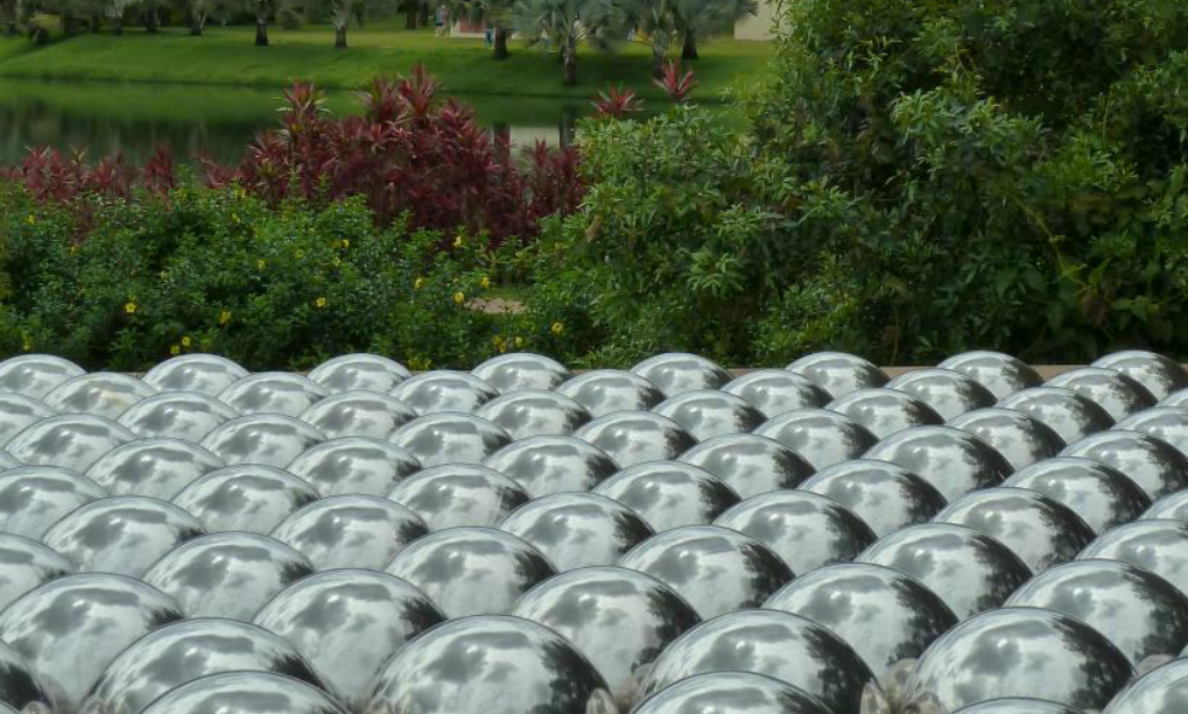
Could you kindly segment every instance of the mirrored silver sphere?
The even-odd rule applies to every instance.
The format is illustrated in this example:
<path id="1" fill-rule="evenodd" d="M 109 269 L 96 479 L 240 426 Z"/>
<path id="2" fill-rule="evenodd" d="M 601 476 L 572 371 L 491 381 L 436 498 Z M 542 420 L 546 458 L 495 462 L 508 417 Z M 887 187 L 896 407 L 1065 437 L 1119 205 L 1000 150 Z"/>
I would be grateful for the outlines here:
<path id="1" fill-rule="evenodd" d="M 486 382 L 502 394 L 524 390 L 553 390 L 573 376 L 566 367 L 557 361 L 542 355 L 526 353 L 512 353 L 502 355 L 489 359 L 472 370 L 473 374 Z"/>
<path id="2" fill-rule="evenodd" d="M 1136 483 L 1117 470 L 1102 463 L 1084 458 L 1060 457 L 1040 462 L 1015 473 L 1002 485 L 1035 490 L 1075 511 L 1097 534 L 1121 524 L 1135 520 L 1151 504 L 1151 500 Z"/>
<path id="3" fill-rule="evenodd" d="M 223 461 L 205 449 L 193 443 L 177 439 L 156 438 L 137 440 L 115 448 L 103 456 L 88 469 L 86 476 L 113 495 L 140 495 L 169 500 L 185 487 L 205 474 L 225 466 Z"/>
<path id="4" fill-rule="evenodd" d="M 353 437 L 368 437 L 383 440 L 389 439 L 400 427 L 416 418 L 417 414 L 412 408 L 388 394 L 368 391 L 348 391 L 334 394 L 314 404 L 300 415 L 300 419 L 313 426 L 328 438 Z"/>
<path id="5" fill-rule="evenodd" d="M 1085 709 L 1101 709 L 1134 673 L 1124 656 L 1102 635 L 1080 621 L 1054 611 L 1034 608 L 1003 608 L 967 619 L 937 640 L 921 658 L 909 682 L 907 694 L 908 711 L 948 714 L 970 705 L 1007 697 L 1029 697 Z"/>
<path id="6" fill-rule="evenodd" d="M 905 392 L 886 388 L 865 388 L 852 391 L 830 402 L 825 408 L 848 416 L 866 428 L 880 440 L 907 428 L 942 424 L 943 418 L 924 402 Z"/>
<path id="7" fill-rule="evenodd" d="M 1021 411 L 1050 427 L 1069 445 L 1085 437 L 1108 429 L 1114 425 L 1115 421 L 1106 410 L 1087 398 L 1068 389 L 1047 386 L 1023 390 L 1000 401 L 997 406 Z"/>
<path id="8" fill-rule="evenodd" d="M 1061 452 L 1061 456 L 1088 458 L 1115 468 L 1137 484 L 1153 500 L 1168 494 L 1188 488 L 1188 458 L 1164 442 L 1141 433 L 1116 429 L 1092 435 L 1070 445 Z"/>
<path id="9" fill-rule="evenodd" d="M 959 372 L 973 379 L 989 390 L 998 399 L 1002 399 L 1020 391 L 1042 385 L 1042 379 L 1036 371 L 1021 361 L 1009 355 L 990 351 L 972 351 L 956 355 L 941 362 L 937 367 Z"/>
<path id="10" fill-rule="evenodd" d="M 1113 353 L 1102 357 L 1092 363 L 1092 367 L 1105 368 L 1115 370 L 1140 383 L 1157 399 L 1164 399 L 1174 392 L 1188 387 L 1188 370 L 1171 359 L 1152 352 L 1139 350 L 1128 350 Z"/>
<path id="11" fill-rule="evenodd" d="M 557 393 L 570 397 L 584 407 L 596 418 L 620 411 L 647 411 L 664 400 L 664 394 L 655 384 L 639 375 L 624 371 L 607 369 L 592 371 L 573 378 L 555 389 Z"/>
<path id="12" fill-rule="evenodd" d="M 900 466 L 891 462 L 863 459 L 856 459 L 831 466 L 806 479 L 798 488 L 833 499 L 868 525 L 878 538 L 907 526 L 928 521 L 947 505 L 946 499 L 933 485 Z"/>
<path id="13" fill-rule="evenodd" d="M 832 399 L 828 392 L 811 380 L 801 375 L 781 369 L 761 369 L 744 374 L 722 387 L 721 391 L 741 397 L 757 409 L 764 415 L 765 421 L 788 411 L 807 408 L 821 408 Z"/>
<path id="14" fill-rule="evenodd" d="M 727 484 L 743 498 L 778 490 L 795 488 L 814 472 L 813 467 L 800 455 L 773 439 L 752 434 L 727 434 L 704 441 L 683 454 L 679 460 L 705 469 Z"/>
<path id="15" fill-rule="evenodd" d="M 271 532 L 271 536 L 304 554 L 318 571 L 339 568 L 355 568 L 382 569 L 403 548 L 429 531 L 425 523 L 410 510 L 399 504 L 380 497 L 367 495 L 341 495 L 319 499 L 287 517 Z"/>
<path id="16" fill-rule="evenodd" d="M 658 387 L 666 397 L 672 397 L 687 391 L 706 389 L 716 391 L 733 379 L 729 372 L 708 359 L 693 354 L 673 352 L 654 356 L 644 360 L 633 367 L 631 372 L 644 378 Z"/>
<path id="17" fill-rule="evenodd" d="M 312 573 L 313 565 L 296 550 L 272 538 L 253 533 L 232 532 L 215 534 L 195 539 L 170 551 L 144 574 L 144 581 L 173 597 L 188 617 L 220 617 L 248 622 L 265 603 L 290 584 Z"/>
<path id="18" fill-rule="evenodd" d="M 19 714 L 18 709 L 22 712 L 37 712 L 36 707 L 41 706 L 48 711 L 50 703 L 49 697 L 39 682 L 33 669 L 21 654 L 0 640 L 0 712 Z"/>
<path id="19" fill-rule="evenodd" d="M 400 578 L 376 571 L 342 569 L 311 575 L 287 587 L 264 606 L 255 617 L 255 623 L 291 642 L 305 657 L 351 711 L 362 711 L 366 704 L 375 678 L 386 661 L 408 642 L 425 631 L 445 621 L 444 617 L 424 594 Z"/>
<path id="20" fill-rule="evenodd" d="M 1054 457 L 1066 446 L 1064 440 L 1048 426 L 1021 411 L 998 407 L 971 411 L 948 422 L 948 426 L 960 429 L 977 437 L 1000 453 L 1010 464 L 1013 470 L 1021 469 L 1043 460 Z"/>
<path id="21" fill-rule="evenodd" d="M 1081 551 L 1077 560 L 1100 559 L 1120 561 L 1149 571 L 1169 582 L 1182 593 L 1188 594 L 1188 525 L 1178 521 L 1162 520 L 1144 520 L 1119 526 L 1104 533 Z"/>
<path id="22" fill-rule="evenodd" d="M 1157 400 L 1148 390 L 1136 381 L 1122 373 L 1114 370 L 1096 367 L 1083 367 L 1060 374 L 1047 382 L 1048 386 L 1065 388 L 1086 397 L 1103 408 L 1115 421 L 1119 421 L 1139 411 L 1154 406 Z"/>
<path id="23" fill-rule="evenodd" d="M 591 493 L 558 493 L 530 500 L 499 522 L 498 528 L 524 539 L 544 554 L 559 572 L 590 566 L 613 565 L 628 551 L 654 534 L 652 528 L 633 510 L 605 496 Z"/>
<path id="24" fill-rule="evenodd" d="M 27 427 L 11 439 L 3 448 L 23 464 L 56 466 L 82 473 L 107 452 L 138 437 L 132 432 L 107 418 L 93 415 L 69 414 L 47 418 Z"/>
<path id="25" fill-rule="evenodd" d="M 884 537 L 860 554 L 856 560 L 892 568 L 916 579 L 940 597 L 960 620 L 966 619 L 978 613 L 997 608 L 1020 586 L 1032 576 L 1025 563 L 1007 547 L 969 527 L 942 523 L 930 523 L 908 527 Z"/>
<path id="26" fill-rule="evenodd" d="M 715 390 L 702 389 L 685 391 L 666 400 L 653 408 L 654 412 L 671 419 L 700 441 L 723 435 L 744 433 L 752 431 L 766 420 L 761 412 L 741 397 Z"/>
<path id="27" fill-rule="evenodd" d="M 201 441 L 201 445 L 229 464 L 254 464 L 283 468 L 311 447 L 325 440 L 325 436 L 315 428 L 297 419 L 277 414 L 258 414 L 240 417 L 226 422 L 212 431 Z"/>
<path id="28" fill-rule="evenodd" d="M 817 471 L 841 462 L 859 457 L 877 443 L 878 439 L 868 430 L 846 415 L 823 409 L 802 409 L 781 414 L 755 429 L 754 434 L 770 438 L 782 443 L 802 457 Z"/>
<path id="29" fill-rule="evenodd" d="M 883 387 L 888 381 L 887 375 L 871 362 L 855 355 L 838 352 L 819 352 L 800 358 L 787 366 L 787 370 L 804 376 L 819 385 L 835 399 L 861 389 Z"/>
<path id="30" fill-rule="evenodd" d="M 561 492 L 588 491 L 618 471 L 619 467 L 611 457 L 599 448 L 578 438 L 561 436 L 535 436 L 514 441 L 486 459 L 484 464 L 516 481 L 534 498 Z"/>
<path id="31" fill-rule="evenodd" d="M 533 436 L 568 435 L 594 418 L 582 405 L 562 394 L 537 390 L 520 390 L 506 393 L 479 408 L 475 414 L 496 424 L 505 430 L 516 440 Z"/>
<path id="32" fill-rule="evenodd" d="M 863 458 L 887 461 L 898 464 L 929 482 L 950 501 L 972 491 L 1001 484 L 1014 470 L 1006 459 L 994 449 L 969 433 L 948 426 L 930 426 L 907 429 L 881 441 L 866 452 Z"/>
<path id="33" fill-rule="evenodd" d="M 69 560 L 51 548 L 39 542 L 23 537 L 0 532 L 0 610 L 30 591 L 50 581 L 75 572 L 75 567 Z M 4 675 L 0 670 L 0 681 Z M 0 701 L 6 700 L 0 696 Z"/>
<path id="34" fill-rule="evenodd" d="M 737 494 L 724 483 L 705 470 L 692 465 L 674 461 L 650 461 L 625 469 L 598 485 L 593 492 L 613 499 L 633 510 L 658 533 L 678 526 L 708 524 L 740 500 Z"/>
<path id="35" fill-rule="evenodd" d="M 1058 703 L 1029 698 L 1010 697 L 1012 698 L 999 698 L 960 709 L 956 714 L 1083 714 L 1080 710 Z"/>
<path id="36" fill-rule="evenodd" d="M 453 463 L 479 463 L 512 441 L 511 436 L 501 428 L 488 420 L 470 414 L 458 412 L 442 412 L 420 417 L 402 427 L 392 436 L 391 441 L 409 452 L 425 467 Z"/>
<path id="37" fill-rule="evenodd" d="M 107 492 L 89 479 L 70 470 L 52 466 L 27 466 L 0 472 L 0 532 L 19 535 L 39 541 L 47 530 L 68 514 L 82 506 L 107 496 Z"/>
<path id="38" fill-rule="evenodd" d="M 73 378 L 84 374 L 85 370 L 72 362 L 55 356 L 40 354 L 30 354 L 11 358 L 0 362 L 0 391 L 11 392 L 40 399 L 57 386 Z"/>
<path id="39" fill-rule="evenodd" d="M 211 472 L 193 482 L 174 497 L 171 501 L 199 519 L 208 532 L 233 531 L 244 531 L 267 534 L 289 515 L 318 499 L 319 495 L 313 487 L 302 479 L 286 471 L 266 466 L 247 465 L 228 467 Z"/>
<path id="40" fill-rule="evenodd" d="M 143 378 L 146 383 L 160 391 L 176 391 L 195 392 L 214 397 L 218 396 L 226 387 L 249 375 L 248 371 L 233 361 L 220 356 L 208 354 L 187 354 L 169 359 L 155 366 L 146 373 Z"/>
<path id="41" fill-rule="evenodd" d="M 57 414 L 56 410 L 52 409 L 38 399 L 20 394 L 5 392 L 0 392 L 0 445 L 6 443 L 15 435 L 29 426 Z"/>
<path id="42" fill-rule="evenodd" d="M 94 372 L 75 377 L 59 385 L 44 396 L 45 405 L 58 412 L 96 415 L 115 420 L 137 402 L 157 393 L 156 389 L 137 378 L 122 374 L 107 372 Z"/>
<path id="43" fill-rule="evenodd" d="M 950 420 L 967 412 L 993 406 L 997 399 L 991 391 L 967 375 L 952 369 L 932 368 L 910 370 L 894 378 L 887 384 L 887 388 L 908 393 L 932 407 L 945 420 Z"/>
<path id="44" fill-rule="evenodd" d="M 1150 507 L 1139 516 L 1140 520 L 1162 519 L 1188 522 L 1188 490 L 1182 490 L 1163 497 L 1152 503 Z"/>
<path id="45" fill-rule="evenodd" d="M 401 504 L 420 517 L 431 531 L 460 526 L 493 526 L 510 513 L 530 500 L 530 496 L 517 482 L 495 470 L 475 464 L 447 464 L 423 470 L 401 481 L 386 495 L 389 500 Z"/>
<path id="46" fill-rule="evenodd" d="M 403 479 L 421 469 L 419 461 L 408 451 L 392 443 L 368 437 L 343 437 L 331 439 L 311 447 L 287 466 L 285 470 L 305 480 L 319 493 L 324 496 L 354 494 L 385 495 Z"/>
<path id="47" fill-rule="evenodd" d="M 348 714 L 346 710 L 331 696 L 318 688 L 294 678 L 278 674 L 258 672 L 234 672 L 216 674 L 201 678 L 176 688 L 156 700 L 143 710 L 143 714 L 289 714 Z"/>
<path id="48" fill-rule="evenodd" d="M 309 372 L 309 378 L 322 386 L 332 394 L 361 390 L 387 393 L 412 375 L 404 366 L 388 358 L 372 354 L 347 354 L 327 360 Z"/>
<path id="49" fill-rule="evenodd" d="M 1104 710 L 1103 714 L 1177 714 L 1183 711 L 1188 698 L 1188 659 L 1181 658 L 1163 665 L 1145 674 L 1118 693 Z"/>
<path id="50" fill-rule="evenodd" d="M 556 573 L 545 556 L 527 542 L 511 534 L 491 528 L 462 527 L 433 532 L 406 546 L 384 570 L 407 581 L 420 589 L 451 619 L 476 614 L 506 614 L 523 593 Z"/>
<path id="51" fill-rule="evenodd" d="M 1116 428 L 1120 430 L 1137 431 L 1168 444 L 1184 455 L 1188 457 L 1188 408 L 1180 407 L 1154 407 L 1137 413 L 1118 423 Z"/>
<path id="52" fill-rule="evenodd" d="M 752 497 L 725 511 L 714 521 L 714 525 L 730 528 L 750 536 L 768 546 L 799 576 L 826 565 L 850 561 L 875 541 L 876 536 L 867 524 L 833 500 L 808 491 L 777 491 Z"/>
<path id="53" fill-rule="evenodd" d="M 260 414 L 279 414 L 291 417 L 297 417 L 330 394 L 326 388 L 306 377 L 292 373 L 278 372 L 264 372 L 250 375 L 235 382 L 218 395 L 219 399 L 245 415 Z"/>
<path id="54" fill-rule="evenodd" d="M 740 532 L 718 525 L 680 527 L 655 535 L 637 546 L 619 560 L 618 566 L 650 575 L 671 588 L 688 602 L 704 620 L 737 610 L 760 607 L 773 592 L 793 580 L 793 572 L 781 558 L 761 542 Z"/>
<path id="55" fill-rule="evenodd" d="M 767 676 L 745 672 L 714 672 L 686 678 L 663 689 L 632 710 L 632 714 L 830 714 L 828 709 L 817 698 L 790 684 Z"/>
<path id="56" fill-rule="evenodd" d="M 392 390 L 391 394 L 412 408 L 421 415 L 443 412 L 461 412 L 472 413 L 485 403 L 497 397 L 498 391 L 483 380 L 469 373 L 446 370 L 438 370 L 417 375 L 403 381 Z"/>
<path id="57" fill-rule="evenodd" d="M 639 411 L 619 411 L 595 419 L 574 433 L 573 437 L 587 442 L 602 450 L 620 466 L 625 468 L 651 461 L 675 459 L 697 443 L 696 439 L 682 427 L 672 420 L 655 413 Z"/>
<path id="58" fill-rule="evenodd" d="M 149 397 L 132 406 L 119 417 L 118 422 L 142 438 L 172 438 L 198 443 L 217 427 L 235 418 L 241 416 L 239 412 L 212 396 L 193 391 L 189 392 L 163 392 Z"/>

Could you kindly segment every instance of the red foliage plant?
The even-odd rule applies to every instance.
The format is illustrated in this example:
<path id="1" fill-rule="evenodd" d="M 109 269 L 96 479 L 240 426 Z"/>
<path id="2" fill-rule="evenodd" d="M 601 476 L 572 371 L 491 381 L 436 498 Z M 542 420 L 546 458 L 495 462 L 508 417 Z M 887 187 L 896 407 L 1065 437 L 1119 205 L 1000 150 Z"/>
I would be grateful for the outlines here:
<path id="1" fill-rule="evenodd" d="M 592 103 L 595 108 L 596 116 L 603 118 L 623 119 L 630 113 L 642 111 L 642 102 L 636 96 L 634 90 L 617 87 L 610 87 L 599 94 Z"/>
<path id="2" fill-rule="evenodd" d="M 689 99 L 692 91 L 699 83 L 694 77 L 694 71 L 690 70 L 682 74 L 679 62 L 669 61 L 666 65 L 662 76 L 654 81 L 656 85 L 665 90 L 671 100 L 677 103 L 684 103 Z"/>
<path id="3" fill-rule="evenodd" d="M 47 147 L 30 150 L 21 164 L 0 173 L 2 177 L 20 183 L 37 201 L 69 204 L 86 195 L 94 195 L 106 198 L 128 198 L 135 188 L 139 187 L 159 195 L 165 195 L 177 185 L 171 153 L 167 147 L 158 147 L 141 170 L 126 162 L 121 153 L 92 164 L 87 163 L 83 152 L 77 151 L 67 155 Z"/>
<path id="4" fill-rule="evenodd" d="M 577 209 L 583 190 L 574 148 L 551 149 L 540 143 L 526 152 L 526 161 L 515 162 L 506 138 L 494 138 L 476 123 L 472 110 L 453 101 L 438 102 L 439 83 L 419 65 L 409 79 L 376 78 L 360 96 L 364 114 L 336 119 L 325 110 L 321 93 L 310 84 L 298 83 L 288 90 L 280 128 L 260 134 L 237 167 L 226 167 L 204 161 L 206 182 L 214 188 L 233 184 L 271 203 L 294 197 L 316 203 L 363 195 L 380 223 L 387 223 L 408 211 L 413 226 L 450 231 L 463 227 L 470 232 L 487 231 L 495 244 L 511 236 L 528 237 L 536 235 L 538 219 L 557 212 L 571 212 Z"/>

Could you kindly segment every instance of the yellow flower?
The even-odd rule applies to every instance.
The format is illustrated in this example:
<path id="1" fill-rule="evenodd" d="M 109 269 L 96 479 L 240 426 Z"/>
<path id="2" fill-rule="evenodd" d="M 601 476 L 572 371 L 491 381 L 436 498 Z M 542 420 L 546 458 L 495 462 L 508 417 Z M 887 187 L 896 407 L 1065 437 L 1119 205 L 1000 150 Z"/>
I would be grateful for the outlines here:
<path id="1" fill-rule="evenodd" d="M 225 310 L 220 313 L 219 323 L 222 325 L 226 325 L 231 319 L 232 315 L 231 311 Z"/>
<path id="2" fill-rule="evenodd" d="M 460 233 L 455 239 L 453 246 L 456 248 L 462 248 L 464 244 L 464 238 Z"/>
<path id="3" fill-rule="evenodd" d="M 523 348 L 525 342 L 523 337 L 518 336 L 514 338 L 514 343 L 517 349 Z"/>
<path id="4" fill-rule="evenodd" d="M 424 286 L 425 282 L 423 278 L 418 277 L 414 282 L 414 290 L 421 290 Z"/>
<path id="5" fill-rule="evenodd" d="M 431 364 L 431 360 L 423 357 L 410 357 L 408 360 L 408 365 L 412 370 L 419 371 L 429 370 Z"/>
<path id="6" fill-rule="evenodd" d="M 28 335 L 22 334 L 23 342 L 23 350 L 26 352 L 31 351 L 33 347 L 33 343 L 31 339 Z"/>
<path id="7" fill-rule="evenodd" d="M 234 191 L 235 198 L 240 199 L 246 198 L 246 190 L 242 188 L 239 188 Z"/>
<path id="8" fill-rule="evenodd" d="M 233 212 L 231 215 L 232 222 L 238 224 L 240 223 L 240 219 L 237 213 Z"/>
<path id="9" fill-rule="evenodd" d="M 124 307 L 125 312 L 130 315 L 135 314 L 137 310 L 137 304 L 134 302 L 127 302 Z"/>
<path id="10" fill-rule="evenodd" d="M 260 270 L 264 270 L 266 266 L 266 264 L 265 260 L 261 259 L 260 258 L 257 262 L 257 268 Z"/>
<path id="11" fill-rule="evenodd" d="M 304 254 L 305 255 L 303 250 L 296 250 L 294 256 L 295 254 L 295 258 L 299 260 L 304 258 Z"/>
<path id="12" fill-rule="evenodd" d="M 490 288 L 491 283 L 489 277 L 485 276 L 480 281 L 481 286 L 484 290 Z"/>
<path id="13" fill-rule="evenodd" d="M 77 245 L 71 245 L 70 248 L 70 253 L 72 254 L 76 254 L 77 250 Z"/>
<path id="14" fill-rule="evenodd" d="M 315 302 L 315 303 L 318 308 L 322 308 L 326 307 L 327 301 L 325 297 L 318 297 Z"/>
<path id="15" fill-rule="evenodd" d="M 565 329 L 563 323 L 558 321 L 553 323 L 550 328 L 551 332 L 555 335 L 562 335 Z"/>
<path id="16" fill-rule="evenodd" d="M 342 249 L 348 249 L 350 245 L 350 241 L 347 239 L 343 239 L 340 244 Z"/>
<path id="17" fill-rule="evenodd" d="M 36 223 L 36 219 L 34 215 L 33 214 L 29 214 L 26 220 L 26 221 L 29 225 L 33 225 Z"/>
<path id="18" fill-rule="evenodd" d="M 461 305 L 465 300 L 465 295 L 462 291 L 458 291 L 453 294 L 453 299 L 456 304 Z"/>
<path id="19" fill-rule="evenodd" d="M 188 348 L 192 346 L 192 339 L 188 336 L 184 336 L 181 341 L 183 347 Z"/>
<path id="20" fill-rule="evenodd" d="M 176 356 L 180 354 L 180 349 L 179 345 L 175 344 L 170 347 L 170 355 Z"/>
<path id="21" fill-rule="evenodd" d="M 507 348 L 507 343 L 503 337 L 499 336 L 495 336 L 493 339 L 493 344 L 497 350 L 501 353 L 506 352 Z"/>
<path id="22" fill-rule="evenodd" d="M 338 267 L 341 265 L 341 261 L 336 255 L 332 260 L 332 264 L 334 267 Z"/>

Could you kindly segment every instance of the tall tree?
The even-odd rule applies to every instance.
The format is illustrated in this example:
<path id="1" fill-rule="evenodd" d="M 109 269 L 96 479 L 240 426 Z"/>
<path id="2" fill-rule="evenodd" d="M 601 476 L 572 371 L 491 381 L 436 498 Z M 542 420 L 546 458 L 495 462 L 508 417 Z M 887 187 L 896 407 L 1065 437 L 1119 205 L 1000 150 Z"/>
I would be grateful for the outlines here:
<path id="1" fill-rule="evenodd" d="M 509 55 L 508 41 L 511 34 L 511 15 L 512 9 L 516 4 L 517 0 L 452 0 L 448 5 L 452 16 L 468 17 L 475 21 L 482 21 L 492 28 L 494 44 L 494 58 L 498 60 L 506 59 Z"/>
<path id="2" fill-rule="evenodd" d="M 123 20 L 126 10 L 130 7 L 136 4 L 136 0 L 105 0 L 103 4 L 104 11 L 113 35 L 123 35 Z"/>
<path id="3" fill-rule="evenodd" d="M 276 8 L 276 0 L 245 0 L 245 9 L 255 17 L 256 25 L 255 45 L 265 47 L 269 45 L 268 32 L 268 23 Z"/>
<path id="4" fill-rule="evenodd" d="M 636 41 L 644 43 L 651 48 L 653 56 L 653 76 L 658 78 L 663 75 L 666 55 L 679 33 L 674 0 L 622 0 L 622 6 L 626 14 L 627 23 L 636 31 Z"/>
<path id="5" fill-rule="evenodd" d="M 2 18 L 6 35 L 11 37 L 18 35 L 18 4 L 17 0 L 3 0 L 0 4 L 0 18 Z"/>
<path id="6" fill-rule="evenodd" d="M 698 60 L 698 43 L 712 32 L 719 31 L 746 17 L 755 15 L 758 11 L 758 0 L 669 0 L 672 4 L 676 28 L 682 37 L 682 60 Z"/>
<path id="7" fill-rule="evenodd" d="M 512 25 L 532 44 L 555 43 L 561 60 L 564 85 L 572 85 L 577 83 L 577 48 L 583 42 L 601 48 L 607 48 L 611 40 L 624 26 L 626 15 L 614 0 L 518 0 L 511 11 Z"/>

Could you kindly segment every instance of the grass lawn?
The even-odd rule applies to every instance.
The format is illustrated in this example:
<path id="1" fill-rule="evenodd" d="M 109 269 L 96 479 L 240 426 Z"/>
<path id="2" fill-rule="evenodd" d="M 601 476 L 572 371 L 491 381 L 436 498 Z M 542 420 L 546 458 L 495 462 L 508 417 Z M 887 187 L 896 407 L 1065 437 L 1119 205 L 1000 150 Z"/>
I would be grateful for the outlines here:
<path id="1" fill-rule="evenodd" d="M 637 44 L 622 44 L 613 55 L 585 49 L 579 59 L 579 85 L 563 87 L 560 68 L 554 56 L 513 41 L 511 58 L 496 62 L 481 40 L 436 38 L 431 30 L 406 31 L 388 23 L 350 31 L 350 50 L 335 50 L 330 26 L 310 26 L 291 31 L 270 27 L 270 48 L 254 47 L 254 27 L 208 28 L 205 37 L 190 37 L 184 28 L 169 28 L 154 36 L 132 28 L 124 36 L 84 35 L 36 49 L 23 40 L 0 40 L 0 76 L 36 79 L 98 80 L 277 87 L 302 78 L 328 88 L 361 88 L 376 74 L 406 73 L 420 61 L 443 82 L 443 91 L 450 95 L 494 95 L 586 100 L 607 84 L 624 84 L 648 99 L 663 96 L 651 83 L 650 49 Z M 707 41 L 695 66 L 700 84 L 696 96 L 703 102 L 716 100 L 730 87 L 761 75 L 773 48 L 767 43 L 746 43 L 724 38 Z"/>

